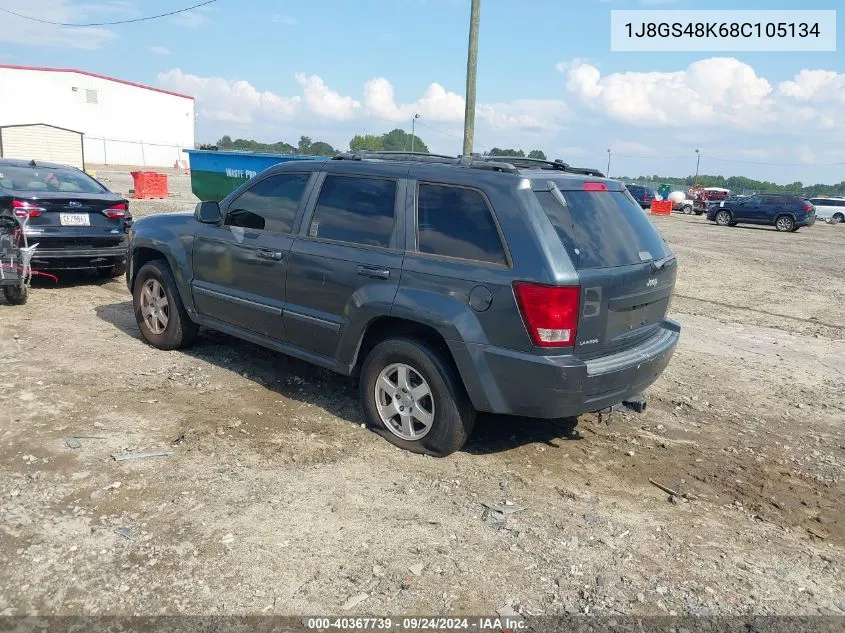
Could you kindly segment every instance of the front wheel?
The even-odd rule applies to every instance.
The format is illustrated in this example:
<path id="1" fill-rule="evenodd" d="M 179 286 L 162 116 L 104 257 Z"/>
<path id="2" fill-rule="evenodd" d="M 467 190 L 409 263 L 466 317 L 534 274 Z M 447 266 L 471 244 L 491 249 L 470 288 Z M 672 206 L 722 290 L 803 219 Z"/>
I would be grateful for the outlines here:
<path id="1" fill-rule="evenodd" d="M 845 216 L 841 213 L 836 213 L 832 218 L 832 222 L 835 224 L 845 222 Z"/>
<path id="2" fill-rule="evenodd" d="M 10 305 L 25 305 L 28 299 L 28 288 L 22 285 L 20 286 L 3 286 L 3 293 L 6 300 Z"/>
<path id="3" fill-rule="evenodd" d="M 775 224 L 777 230 L 783 232 L 792 232 L 795 228 L 795 224 L 791 217 L 783 215 L 777 218 Z"/>
<path id="4" fill-rule="evenodd" d="M 167 263 L 162 260 L 154 260 L 144 265 L 138 272 L 134 284 L 133 301 L 136 320 L 143 337 L 148 343 L 159 349 L 172 350 L 188 346 L 195 340 L 199 328 L 189 317 L 184 307 L 173 275 Z"/>
<path id="5" fill-rule="evenodd" d="M 721 210 L 716 214 L 715 219 L 716 223 L 721 226 L 730 226 L 732 223 L 732 216 L 730 211 L 725 210 Z"/>
<path id="6" fill-rule="evenodd" d="M 476 413 L 455 370 L 442 354 L 424 342 L 409 337 L 385 340 L 373 348 L 363 364 L 359 384 L 360 398 L 366 419 L 378 434 L 400 448 L 416 453 L 445 457 L 457 451 L 465 444 L 473 429 Z"/>

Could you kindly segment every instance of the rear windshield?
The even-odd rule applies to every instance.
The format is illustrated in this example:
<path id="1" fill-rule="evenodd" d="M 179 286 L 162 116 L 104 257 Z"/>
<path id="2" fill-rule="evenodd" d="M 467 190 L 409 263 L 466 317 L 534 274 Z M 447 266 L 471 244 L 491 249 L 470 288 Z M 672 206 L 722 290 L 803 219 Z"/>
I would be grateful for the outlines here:
<path id="1" fill-rule="evenodd" d="M 100 184 L 82 172 L 68 169 L 53 168 L 6 166 L 0 165 L 0 188 L 24 192 L 57 192 L 80 193 L 102 193 L 107 192 Z"/>
<path id="2" fill-rule="evenodd" d="M 671 253 L 668 246 L 640 207 L 627 192 L 562 191 L 557 189 L 534 192 L 577 269 L 605 268 L 623 266 L 661 259 Z"/>

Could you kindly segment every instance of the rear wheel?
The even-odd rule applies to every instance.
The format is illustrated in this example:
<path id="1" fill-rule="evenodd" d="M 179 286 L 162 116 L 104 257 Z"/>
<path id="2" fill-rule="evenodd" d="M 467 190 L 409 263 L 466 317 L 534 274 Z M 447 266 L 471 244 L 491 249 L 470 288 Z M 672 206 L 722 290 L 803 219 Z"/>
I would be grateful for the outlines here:
<path id="1" fill-rule="evenodd" d="M 155 260 L 146 264 L 138 271 L 134 286 L 133 299 L 135 317 L 143 338 L 154 347 L 164 350 L 173 350 L 188 346 L 195 340 L 199 328 L 189 317 L 181 300 L 175 280 L 167 263 L 161 260 Z"/>
<path id="2" fill-rule="evenodd" d="M 728 226 L 732 224 L 732 216 L 730 211 L 725 210 L 721 210 L 716 214 L 715 219 L 716 223 L 721 226 Z"/>
<path id="3" fill-rule="evenodd" d="M 777 230 L 783 232 L 792 232 L 795 228 L 795 224 L 791 217 L 785 215 L 781 215 L 776 219 L 775 224 Z"/>
<path id="4" fill-rule="evenodd" d="M 445 457 L 457 451 L 465 444 L 473 429 L 476 413 L 454 368 L 440 353 L 421 340 L 409 338 L 387 339 L 374 347 L 363 364 L 359 384 L 360 398 L 367 422 L 374 427 L 377 433 L 398 447 L 417 453 L 440 457 Z"/>
<path id="5" fill-rule="evenodd" d="M 832 222 L 836 224 L 840 223 L 845 222 L 845 216 L 841 213 L 837 213 L 833 215 Z"/>
<path id="6" fill-rule="evenodd" d="M 24 305 L 28 299 L 28 288 L 25 286 L 3 286 L 3 293 L 6 300 L 10 305 Z"/>

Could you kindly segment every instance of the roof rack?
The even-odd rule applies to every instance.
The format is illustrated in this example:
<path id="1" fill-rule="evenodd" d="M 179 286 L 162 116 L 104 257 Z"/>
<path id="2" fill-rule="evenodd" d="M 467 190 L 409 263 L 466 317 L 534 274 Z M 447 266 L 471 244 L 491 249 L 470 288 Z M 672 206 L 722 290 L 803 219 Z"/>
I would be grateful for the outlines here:
<path id="1" fill-rule="evenodd" d="M 598 170 L 593 168 L 588 168 L 574 167 L 558 158 L 553 161 L 523 157 L 519 157 L 492 155 L 489 155 L 482 158 L 489 160 L 502 160 L 510 163 L 514 165 L 537 166 L 543 166 L 540 168 L 557 170 L 591 176 L 605 178 L 604 174 Z"/>
<path id="2" fill-rule="evenodd" d="M 472 154 L 468 156 L 452 156 L 419 152 L 399 151 L 360 150 L 352 152 L 341 152 L 334 156 L 331 160 L 346 160 L 359 161 L 367 159 L 384 160 L 410 161 L 431 163 L 448 164 L 476 169 L 495 171 L 506 173 L 519 173 L 519 167 L 541 166 L 545 169 L 549 169 L 603 178 L 604 174 L 596 169 L 573 167 L 559 159 L 552 161 L 520 157 L 493 155 Z"/>
<path id="3" fill-rule="evenodd" d="M 458 164 L 458 158 L 453 156 L 425 153 L 421 152 L 399 151 L 363 150 L 351 152 L 342 152 L 331 158 L 334 160 L 354 160 L 358 161 L 366 159 L 397 160 L 427 162 L 434 162 L 452 164 Z"/>

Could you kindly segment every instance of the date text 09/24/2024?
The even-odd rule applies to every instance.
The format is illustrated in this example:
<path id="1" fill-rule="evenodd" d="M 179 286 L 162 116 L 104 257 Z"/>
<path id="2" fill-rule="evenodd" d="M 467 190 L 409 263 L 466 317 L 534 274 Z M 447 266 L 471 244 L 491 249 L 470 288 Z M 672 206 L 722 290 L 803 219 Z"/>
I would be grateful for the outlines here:
<path id="1" fill-rule="evenodd" d="M 524 629 L 526 625 L 525 621 L 520 618 L 501 617 L 491 618 L 466 618 L 458 617 L 452 618 L 426 617 L 397 619 L 389 618 L 366 618 L 362 617 L 332 618 L 308 618 L 305 624 L 307 628 L 317 631 L 344 630 L 404 631 L 425 630 L 436 630 L 441 631 L 460 630 L 499 631 L 506 630 L 515 631 Z"/>

